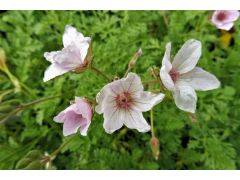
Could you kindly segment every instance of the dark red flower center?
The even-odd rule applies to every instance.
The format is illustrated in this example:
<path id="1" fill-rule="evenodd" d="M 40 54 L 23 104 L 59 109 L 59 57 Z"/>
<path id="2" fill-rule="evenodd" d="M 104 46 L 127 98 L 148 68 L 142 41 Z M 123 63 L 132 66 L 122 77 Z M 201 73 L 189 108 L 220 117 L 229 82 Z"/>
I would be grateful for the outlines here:
<path id="1" fill-rule="evenodd" d="M 128 92 L 123 92 L 122 94 L 118 94 L 115 99 L 118 109 L 119 108 L 125 109 L 129 109 L 133 104 L 133 98 L 132 98 L 130 93 Z"/>
<path id="2" fill-rule="evenodd" d="M 226 14 L 224 12 L 220 12 L 217 16 L 217 19 L 220 21 L 222 21 L 226 18 Z"/>
<path id="3" fill-rule="evenodd" d="M 177 81 L 180 75 L 179 72 L 174 69 L 172 69 L 169 73 L 169 74 L 174 82 Z"/>

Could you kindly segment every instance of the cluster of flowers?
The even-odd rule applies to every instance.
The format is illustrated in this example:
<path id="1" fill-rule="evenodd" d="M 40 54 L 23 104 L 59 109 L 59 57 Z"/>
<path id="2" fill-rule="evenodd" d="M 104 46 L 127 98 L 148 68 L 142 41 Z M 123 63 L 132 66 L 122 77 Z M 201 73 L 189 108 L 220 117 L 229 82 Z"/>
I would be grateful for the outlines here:
<path id="1" fill-rule="evenodd" d="M 140 132 L 146 132 L 150 130 L 150 126 L 144 118 L 142 113 L 150 110 L 164 99 L 165 95 L 161 93 L 155 94 L 151 92 L 145 91 L 143 85 L 139 76 L 135 73 L 129 72 L 122 79 L 114 80 L 103 87 L 96 97 L 96 104 L 95 111 L 99 114 L 103 114 L 104 120 L 103 127 L 107 133 L 112 133 L 120 128 L 124 125 L 129 128 L 138 130 Z M 180 109 L 187 112 L 195 113 L 196 108 L 197 96 L 195 90 L 205 91 L 215 89 L 219 87 L 220 83 L 215 76 L 196 66 L 201 54 L 201 42 L 194 39 L 190 39 L 182 46 L 171 62 L 171 43 L 167 44 L 159 74 L 162 83 L 167 90 L 171 91 L 176 105 Z M 70 71 L 82 72 L 91 66 L 92 55 L 91 48 L 91 38 L 85 37 L 72 26 L 67 25 L 63 37 L 63 50 L 51 52 L 47 52 L 43 55 L 51 64 L 45 72 L 44 82 Z M 63 132 L 64 136 L 76 133 L 79 129 L 81 134 L 85 136 L 90 125 L 94 109 L 92 103 L 87 98 L 81 97 L 75 97 L 75 102 L 55 117 L 54 121 L 58 123 L 63 123 Z M 218 28 L 228 30 L 233 26 L 233 22 L 239 17 L 239 11 L 215 11 L 212 17 L 212 21 Z M 135 61 L 129 63 L 130 66 L 134 65 Z M 137 54 L 141 54 L 140 50 Z"/>

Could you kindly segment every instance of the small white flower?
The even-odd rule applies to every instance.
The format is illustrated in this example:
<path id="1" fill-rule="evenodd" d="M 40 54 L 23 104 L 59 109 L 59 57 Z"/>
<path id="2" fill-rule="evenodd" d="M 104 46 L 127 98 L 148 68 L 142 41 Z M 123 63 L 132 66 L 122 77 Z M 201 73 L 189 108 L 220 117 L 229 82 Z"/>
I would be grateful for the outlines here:
<path id="1" fill-rule="evenodd" d="M 139 76 L 134 73 L 129 73 L 127 77 L 112 82 L 103 87 L 103 88 L 98 94 L 96 98 L 97 103 L 96 110 L 97 113 L 101 114 L 103 113 L 104 118 L 104 122 L 103 127 L 107 133 L 112 133 L 120 128 L 124 125 L 131 129 L 136 129 L 140 132 L 146 132 L 150 130 L 150 127 L 144 118 L 142 112 L 148 111 L 155 105 L 159 103 L 163 100 L 164 96 L 162 93 L 157 95 L 150 92 L 145 92 Z"/>
<path id="2" fill-rule="evenodd" d="M 44 54 L 44 58 L 45 56 L 46 60 L 52 63 L 47 69 L 45 72 L 44 77 L 44 82 L 45 82 L 69 71 L 77 69 L 85 65 L 85 61 L 84 61 L 87 55 L 91 40 L 89 37 L 85 37 L 73 27 L 68 25 L 66 25 L 64 34 L 63 35 L 63 44 L 64 48 L 60 51 L 46 52 Z"/>
<path id="3" fill-rule="evenodd" d="M 191 39 L 186 42 L 178 52 L 174 58 L 172 64 L 170 60 L 171 43 L 167 43 L 165 54 L 162 61 L 162 66 L 160 72 L 160 76 L 163 83 L 165 87 L 169 90 L 173 92 L 173 96 L 176 104 L 179 109 L 183 110 L 188 112 L 195 113 L 196 108 L 197 96 L 194 90 L 200 90 L 205 91 L 215 89 L 219 87 L 220 83 L 217 78 L 213 75 L 209 73 L 198 67 L 195 67 L 201 55 L 201 42 Z"/>

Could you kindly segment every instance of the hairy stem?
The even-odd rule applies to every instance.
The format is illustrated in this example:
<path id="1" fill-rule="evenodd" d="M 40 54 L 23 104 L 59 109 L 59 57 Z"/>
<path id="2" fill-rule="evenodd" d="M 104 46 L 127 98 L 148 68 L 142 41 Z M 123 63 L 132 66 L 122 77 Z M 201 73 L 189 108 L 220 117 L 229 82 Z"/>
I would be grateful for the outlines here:
<path id="1" fill-rule="evenodd" d="M 110 82 L 111 80 L 111 78 L 110 78 L 104 73 L 95 67 L 93 66 L 91 66 L 90 69 L 92 70 L 103 77 L 105 79 Z"/>

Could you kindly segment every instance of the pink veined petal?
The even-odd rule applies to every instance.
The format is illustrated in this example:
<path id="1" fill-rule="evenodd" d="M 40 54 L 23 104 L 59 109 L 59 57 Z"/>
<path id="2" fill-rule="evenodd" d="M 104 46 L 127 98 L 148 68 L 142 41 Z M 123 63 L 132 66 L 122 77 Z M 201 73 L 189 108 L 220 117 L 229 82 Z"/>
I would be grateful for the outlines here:
<path id="1" fill-rule="evenodd" d="M 43 81 L 45 82 L 52 79 L 65 73 L 71 70 L 67 69 L 64 69 L 59 66 L 55 64 L 53 64 L 49 66 L 46 70 L 44 74 L 44 78 Z"/>
<path id="2" fill-rule="evenodd" d="M 110 134 L 121 128 L 123 125 L 123 121 L 122 114 L 121 110 L 116 108 L 117 107 L 114 107 L 110 104 L 106 104 L 104 110 L 104 121 L 103 126 L 105 130 L 105 132 Z"/>
<path id="3" fill-rule="evenodd" d="M 132 93 L 137 93 L 143 91 L 144 88 L 143 87 L 140 77 L 135 73 L 128 73 L 127 77 L 120 80 L 122 81 L 121 84 L 122 88 L 123 86 L 124 91 L 126 91 Z"/>
<path id="4" fill-rule="evenodd" d="M 144 91 L 143 92 L 139 94 L 140 95 L 134 97 L 134 106 L 133 108 L 138 111 L 145 112 L 150 110 L 156 105 L 162 101 L 165 96 L 165 95 L 161 93 L 157 94 L 154 94 L 150 92 Z"/>
<path id="5" fill-rule="evenodd" d="M 77 106 L 74 106 L 74 111 L 79 114 L 80 114 L 89 121 L 91 120 L 92 116 L 92 109 L 90 104 L 84 99 L 79 97 L 75 97 L 75 105 Z"/>
<path id="6" fill-rule="evenodd" d="M 160 70 L 160 77 L 162 81 L 162 82 L 167 89 L 171 91 L 174 89 L 174 83 L 170 75 L 169 76 L 169 72 L 166 70 L 166 66 L 164 65 L 163 65 Z"/>
<path id="7" fill-rule="evenodd" d="M 126 126 L 131 129 L 135 129 L 142 133 L 147 132 L 150 130 L 150 127 L 144 118 L 142 114 L 143 113 L 138 111 L 132 110 L 127 111 L 123 112 L 123 121 Z"/>
<path id="8" fill-rule="evenodd" d="M 80 127 L 80 126 L 84 124 L 84 120 L 85 121 L 87 120 L 82 117 L 82 116 L 77 114 L 73 111 L 70 111 L 66 112 L 66 120 L 64 121 L 63 130 L 63 135 L 66 136 L 77 133 L 77 132 Z"/>
<path id="9" fill-rule="evenodd" d="M 172 68 L 172 65 L 170 61 L 171 59 L 170 55 L 171 51 L 171 43 L 168 43 L 166 46 L 166 48 L 164 56 L 162 62 L 162 66 L 165 66 L 165 69 L 168 74 Z"/>
<path id="10" fill-rule="evenodd" d="M 206 71 L 201 68 L 197 67 L 196 66 L 193 70 L 185 74 L 181 75 L 179 82 L 180 81 L 186 84 L 187 84 L 196 90 L 200 90 L 205 91 L 215 89 L 220 87 L 220 81 L 213 75 Z"/>
<path id="11" fill-rule="evenodd" d="M 232 22 L 236 21 L 239 17 L 239 11 L 235 10 L 225 10 L 224 12 L 226 15 L 226 19 L 225 17 L 224 22 Z"/>
<path id="12" fill-rule="evenodd" d="M 196 65 L 201 55 L 201 42 L 194 39 L 191 39 L 184 43 L 184 44 L 182 47 L 175 56 L 172 64 L 173 68 L 181 74 L 186 73 L 192 70 Z"/>
<path id="13" fill-rule="evenodd" d="M 195 113 L 196 109 L 197 96 L 195 90 L 190 86 L 188 86 L 182 83 L 178 83 L 176 86 L 176 88 L 173 92 L 173 95 L 176 106 L 180 109 L 184 111 L 190 112 L 191 113 Z"/>

